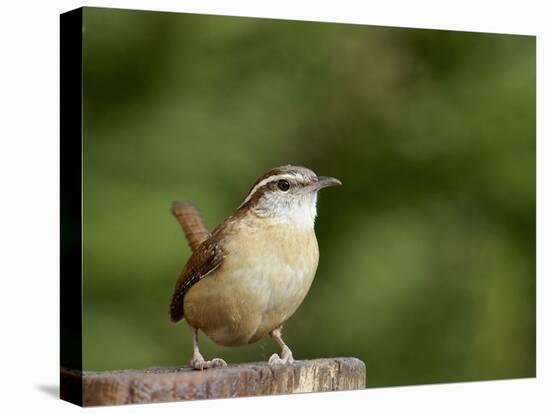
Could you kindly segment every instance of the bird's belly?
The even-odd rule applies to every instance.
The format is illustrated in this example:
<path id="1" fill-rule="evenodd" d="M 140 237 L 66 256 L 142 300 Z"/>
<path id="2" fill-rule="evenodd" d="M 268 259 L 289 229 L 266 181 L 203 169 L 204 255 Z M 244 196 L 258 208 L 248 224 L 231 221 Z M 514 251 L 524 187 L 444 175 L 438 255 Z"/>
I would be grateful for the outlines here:
<path id="1" fill-rule="evenodd" d="M 218 344 L 231 346 L 255 342 L 285 322 L 297 309 L 305 297 L 312 283 L 318 263 L 318 250 L 314 234 L 313 239 L 309 238 L 300 245 L 300 255 L 290 254 L 284 249 L 260 247 L 251 254 L 250 249 L 235 249 L 227 256 L 219 269 L 193 286 L 185 296 L 184 305 L 184 314 L 190 324 L 202 330 Z M 240 254 L 241 250 L 247 254 Z"/>

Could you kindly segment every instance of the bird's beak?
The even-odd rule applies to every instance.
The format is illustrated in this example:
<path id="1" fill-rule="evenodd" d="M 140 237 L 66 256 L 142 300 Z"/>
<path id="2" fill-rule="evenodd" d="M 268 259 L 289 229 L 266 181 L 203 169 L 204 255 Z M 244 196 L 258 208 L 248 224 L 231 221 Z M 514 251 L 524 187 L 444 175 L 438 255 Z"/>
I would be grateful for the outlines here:
<path id="1" fill-rule="evenodd" d="M 322 176 L 318 176 L 316 181 L 306 186 L 304 189 L 307 192 L 315 192 L 327 187 L 336 186 L 342 185 L 341 181 L 336 178 L 332 177 Z"/>

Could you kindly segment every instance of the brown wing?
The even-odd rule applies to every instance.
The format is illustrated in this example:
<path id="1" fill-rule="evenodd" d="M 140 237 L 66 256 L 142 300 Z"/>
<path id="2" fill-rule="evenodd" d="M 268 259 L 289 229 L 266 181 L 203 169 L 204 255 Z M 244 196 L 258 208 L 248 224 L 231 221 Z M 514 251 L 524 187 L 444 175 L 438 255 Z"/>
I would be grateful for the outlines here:
<path id="1" fill-rule="evenodd" d="M 181 320 L 184 316 L 183 304 L 185 295 L 193 285 L 219 267 L 223 261 L 223 252 L 219 245 L 215 237 L 211 237 L 198 246 L 188 261 L 177 281 L 171 301 L 170 308 L 170 317 L 173 322 Z"/>

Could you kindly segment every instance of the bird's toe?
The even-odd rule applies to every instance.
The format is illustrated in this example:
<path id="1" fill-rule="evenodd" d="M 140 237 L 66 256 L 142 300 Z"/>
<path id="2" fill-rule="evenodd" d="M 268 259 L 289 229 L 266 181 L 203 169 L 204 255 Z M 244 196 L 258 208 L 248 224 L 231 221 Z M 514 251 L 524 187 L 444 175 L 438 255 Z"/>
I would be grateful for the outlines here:
<path id="1" fill-rule="evenodd" d="M 200 354 L 194 356 L 189 363 L 190 367 L 196 370 L 202 370 L 210 368 L 225 367 L 228 365 L 224 360 L 219 358 L 215 358 L 209 361 L 205 360 Z"/>
<path id="2" fill-rule="evenodd" d="M 227 364 L 223 359 L 219 358 L 215 358 L 211 360 L 213 361 L 209 361 L 211 365 L 211 367 L 227 367 Z"/>
<path id="3" fill-rule="evenodd" d="M 189 365 L 192 369 L 199 370 L 203 370 L 203 369 L 207 368 L 207 361 L 205 361 L 201 354 L 197 355 L 196 355 L 190 360 Z"/>
<path id="4" fill-rule="evenodd" d="M 279 365 L 283 365 L 283 361 L 277 353 L 275 353 L 269 358 L 268 363 L 269 365 L 274 366 Z"/>

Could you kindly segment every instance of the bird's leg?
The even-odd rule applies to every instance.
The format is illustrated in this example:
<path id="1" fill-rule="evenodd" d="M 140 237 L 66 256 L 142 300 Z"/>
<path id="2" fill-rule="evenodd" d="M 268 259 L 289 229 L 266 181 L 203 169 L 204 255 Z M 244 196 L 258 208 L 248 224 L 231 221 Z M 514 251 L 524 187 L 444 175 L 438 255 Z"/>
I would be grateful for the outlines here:
<path id="1" fill-rule="evenodd" d="M 209 368 L 218 367 L 224 367 L 228 365 L 224 360 L 219 358 L 215 358 L 210 361 L 205 360 L 201 354 L 199 350 L 198 335 L 198 329 L 193 327 L 192 326 L 193 350 L 193 357 L 189 363 L 190 367 L 196 370 L 201 370 Z"/>
<path id="2" fill-rule="evenodd" d="M 269 365 L 279 365 L 292 364 L 294 361 L 291 350 L 285 343 L 282 338 L 282 325 L 270 332 L 271 337 L 281 348 L 281 357 L 276 352 L 271 356 L 268 361 Z"/>

